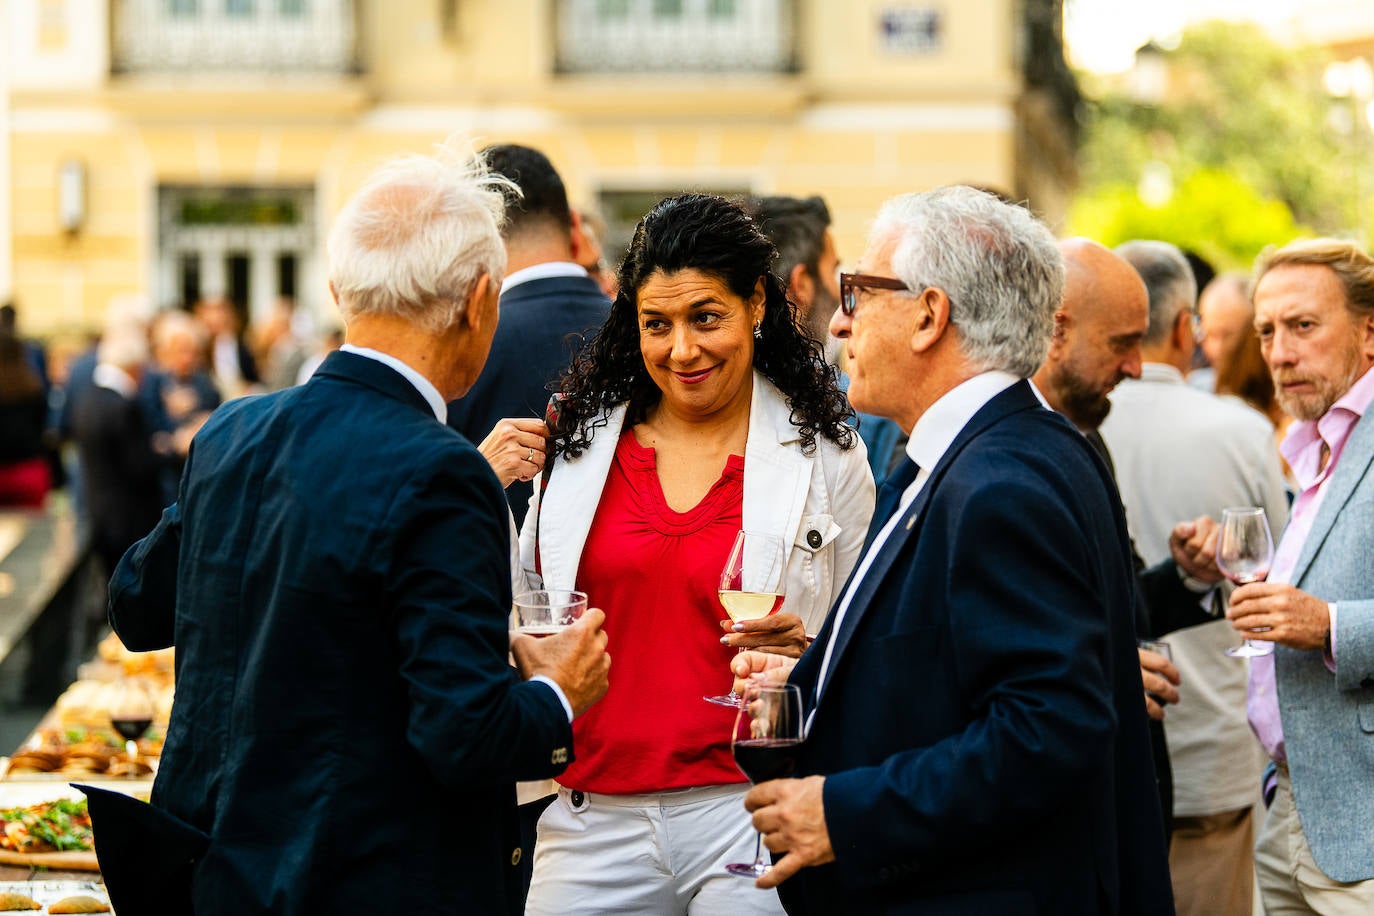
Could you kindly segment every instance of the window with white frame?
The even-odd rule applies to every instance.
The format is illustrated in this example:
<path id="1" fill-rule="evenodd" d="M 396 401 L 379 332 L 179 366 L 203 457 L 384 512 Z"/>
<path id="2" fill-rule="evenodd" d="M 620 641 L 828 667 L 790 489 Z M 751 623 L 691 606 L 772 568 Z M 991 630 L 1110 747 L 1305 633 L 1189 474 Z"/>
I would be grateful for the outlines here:
<path id="1" fill-rule="evenodd" d="M 565 72 L 783 72 L 795 67 L 794 38 L 795 0 L 559 0 L 557 7 L 558 70 Z"/>

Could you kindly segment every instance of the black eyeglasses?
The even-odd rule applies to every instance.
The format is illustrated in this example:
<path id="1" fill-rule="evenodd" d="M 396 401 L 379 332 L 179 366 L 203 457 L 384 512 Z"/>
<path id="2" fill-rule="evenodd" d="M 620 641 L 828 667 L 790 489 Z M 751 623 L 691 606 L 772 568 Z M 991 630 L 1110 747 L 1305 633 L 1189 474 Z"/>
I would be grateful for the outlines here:
<path id="1" fill-rule="evenodd" d="M 902 281 L 895 278 L 862 274 L 840 273 L 840 309 L 844 315 L 852 317 L 856 313 L 858 302 L 858 293 L 860 289 L 880 289 L 896 291 L 909 291 L 910 287 Z"/>

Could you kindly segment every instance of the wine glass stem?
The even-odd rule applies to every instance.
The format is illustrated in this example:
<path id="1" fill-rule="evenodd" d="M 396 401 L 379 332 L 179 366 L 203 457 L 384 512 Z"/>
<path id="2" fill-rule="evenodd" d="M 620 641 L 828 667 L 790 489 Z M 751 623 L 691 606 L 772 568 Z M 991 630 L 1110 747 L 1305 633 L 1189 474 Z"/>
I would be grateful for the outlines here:
<path id="1" fill-rule="evenodd" d="M 742 698 L 738 692 L 734 688 L 732 682 L 732 687 L 729 696 L 732 700 L 739 702 Z M 742 647 L 737 650 L 737 656 L 742 654 L 745 650 Z"/>
<path id="2" fill-rule="evenodd" d="M 128 759 L 131 763 L 137 761 L 138 750 L 136 740 L 128 739 L 125 744 L 125 748 Z"/>
<path id="3" fill-rule="evenodd" d="M 756 852 L 754 862 L 756 869 L 764 865 L 762 857 L 762 844 L 761 846 L 762 837 L 761 833 L 756 832 Z"/>

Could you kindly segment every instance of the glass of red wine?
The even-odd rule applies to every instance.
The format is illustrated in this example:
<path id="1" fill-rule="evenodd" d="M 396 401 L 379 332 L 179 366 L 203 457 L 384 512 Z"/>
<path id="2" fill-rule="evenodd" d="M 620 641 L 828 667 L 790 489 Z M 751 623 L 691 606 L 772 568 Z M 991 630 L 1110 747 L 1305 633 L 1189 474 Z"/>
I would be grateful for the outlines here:
<path id="1" fill-rule="evenodd" d="M 737 766 L 754 784 L 790 776 L 794 770 L 803 737 L 803 715 L 800 691 L 796 685 L 765 685 L 752 683 L 747 686 L 739 704 L 732 741 L 732 750 Z M 753 862 L 728 864 L 726 868 L 730 874 L 755 879 L 766 873 L 772 866 L 764 859 L 761 834 L 756 837 L 756 854 Z"/>
<path id="2" fill-rule="evenodd" d="M 737 533 L 721 575 L 718 597 L 728 616 L 735 622 L 763 618 L 775 612 L 782 606 L 785 590 L 788 553 L 782 539 L 774 535 L 742 530 Z M 703 697 L 708 702 L 733 708 L 739 706 L 739 697 L 732 691 L 728 694 Z"/>
<path id="3" fill-rule="evenodd" d="M 152 694 L 139 678 L 125 678 L 111 684 L 107 696 L 111 726 L 125 741 L 125 748 L 130 764 L 138 761 L 137 741 L 150 727 L 156 711 L 156 705 Z"/>
<path id="4" fill-rule="evenodd" d="M 1216 563 L 1219 570 L 1233 583 L 1239 585 L 1263 580 L 1267 575 L 1273 559 L 1274 543 L 1265 511 L 1262 507 L 1234 507 L 1223 509 L 1221 529 L 1216 551 Z M 1243 645 L 1226 649 L 1224 654 L 1234 657 L 1251 657 L 1267 655 L 1273 652 L 1272 641 L 1246 639 Z"/>

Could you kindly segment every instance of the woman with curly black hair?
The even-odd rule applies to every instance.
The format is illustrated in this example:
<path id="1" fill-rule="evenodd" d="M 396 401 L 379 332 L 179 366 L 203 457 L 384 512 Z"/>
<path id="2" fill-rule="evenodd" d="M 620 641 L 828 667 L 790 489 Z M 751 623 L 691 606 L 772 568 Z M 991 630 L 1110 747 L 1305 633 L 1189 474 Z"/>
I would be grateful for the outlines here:
<path id="1" fill-rule="evenodd" d="M 703 694 L 723 692 L 735 647 L 760 647 L 799 656 L 859 557 L 875 495 L 862 444 L 844 420 L 851 414 L 817 342 L 799 329 L 781 283 L 770 271 L 776 250 L 739 206 L 716 196 L 688 195 L 662 200 L 640 222 L 619 273 L 620 291 L 605 325 L 582 351 L 564 380 L 548 487 L 535 495 L 522 532 L 520 579 L 553 588 L 579 588 L 604 612 L 615 664 L 608 695 L 574 723 L 575 760 L 560 778 L 559 793 L 540 820 L 528 913 L 780 914 L 777 897 L 725 873 L 724 864 L 753 858 L 753 831 L 740 801 L 747 787 L 730 754 L 731 711 L 702 702 Z M 740 529 L 774 534 L 788 549 L 785 600 L 777 614 L 731 625 L 718 602 L 720 571 Z"/>

